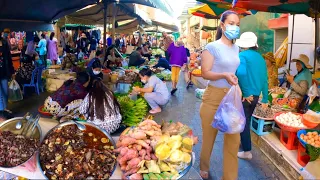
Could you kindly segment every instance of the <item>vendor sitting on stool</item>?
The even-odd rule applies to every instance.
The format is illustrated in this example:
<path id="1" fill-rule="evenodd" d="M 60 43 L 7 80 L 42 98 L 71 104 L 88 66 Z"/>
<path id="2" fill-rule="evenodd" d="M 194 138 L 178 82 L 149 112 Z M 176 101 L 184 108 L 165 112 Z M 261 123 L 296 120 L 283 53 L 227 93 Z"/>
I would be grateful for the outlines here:
<path id="1" fill-rule="evenodd" d="M 309 57 L 303 54 L 300 54 L 299 58 L 291 60 L 296 63 L 296 67 L 298 72 L 297 75 L 293 76 L 289 75 L 289 74 L 286 76 L 287 80 L 290 84 L 290 88 L 289 89 L 284 96 L 288 98 L 288 106 L 289 104 L 291 108 L 297 109 L 299 105 L 308 91 L 309 87 L 311 87 L 312 83 L 312 75 L 309 69 L 312 69 L 312 67 L 309 63 Z"/>
<path id="2" fill-rule="evenodd" d="M 158 67 L 163 68 L 170 70 L 171 70 L 171 68 L 168 62 L 168 60 L 166 60 L 166 59 L 161 56 L 163 55 L 157 54 L 159 55 L 155 55 L 155 59 L 157 60 L 157 64 L 153 67 L 156 68 L 160 68 Z"/>
<path id="3" fill-rule="evenodd" d="M 152 109 L 149 112 L 152 114 L 160 113 L 161 111 L 160 105 L 164 105 L 168 103 L 170 95 L 167 87 L 165 82 L 161 81 L 157 76 L 152 76 L 152 71 L 148 68 L 143 68 L 139 73 L 140 79 L 141 77 L 141 82 L 145 84 L 144 88 L 135 87 L 133 88 L 134 92 L 140 93 L 144 93 L 144 97 Z"/>

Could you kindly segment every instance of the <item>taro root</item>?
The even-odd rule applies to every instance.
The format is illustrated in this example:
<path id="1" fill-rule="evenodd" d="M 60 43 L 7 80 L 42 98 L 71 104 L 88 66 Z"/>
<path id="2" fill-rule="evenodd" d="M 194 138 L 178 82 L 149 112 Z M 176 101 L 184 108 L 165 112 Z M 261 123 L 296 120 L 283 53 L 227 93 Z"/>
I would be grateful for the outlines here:
<path id="1" fill-rule="evenodd" d="M 25 162 L 29 159 L 30 159 L 38 147 L 39 145 L 39 140 L 28 138 L 21 135 L 17 135 L 11 132 L 7 131 L 0 131 L 0 166 L 3 167 L 14 167 L 19 165 Z"/>
<path id="2" fill-rule="evenodd" d="M 46 171 L 45 175 L 50 179 L 55 179 L 55 177 L 59 177 L 59 179 L 101 179 L 110 177 L 116 163 L 116 159 L 115 154 L 112 150 L 113 146 L 108 138 L 97 134 L 95 131 L 91 132 L 82 132 L 74 125 L 68 125 L 51 132 L 46 138 L 40 148 L 40 162 L 42 169 Z M 53 142 L 52 148 L 48 142 Z M 104 146 L 109 146 L 109 149 L 104 149 Z M 49 151 L 51 147 L 54 151 Z"/>

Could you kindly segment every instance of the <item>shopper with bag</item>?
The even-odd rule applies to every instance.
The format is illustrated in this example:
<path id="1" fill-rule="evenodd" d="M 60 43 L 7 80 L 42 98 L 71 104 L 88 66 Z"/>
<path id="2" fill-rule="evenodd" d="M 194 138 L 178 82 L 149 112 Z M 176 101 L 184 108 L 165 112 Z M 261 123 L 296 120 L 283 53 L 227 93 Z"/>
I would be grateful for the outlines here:
<path id="1" fill-rule="evenodd" d="M 0 116 L 1 116 L 6 119 L 8 119 L 10 116 L 10 111 L 7 110 L 8 96 L 8 80 L 12 78 L 12 76 L 14 73 L 14 69 L 11 56 L 10 48 L 7 40 L 0 37 Z"/>
<path id="2" fill-rule="evenodd" d="M 267 66 L 265 61 L 263 57 L 257 51 L 258 46 L 257 41 L 257 36 L 252 32 L 244 32 L 236 42 L 236 46 L 237 45 L 244 50 L 239 54 L 240 60 L 240 66 L 239 66 L 236 74 L 239 80 L 239 85 L 240 85 L 243 97 L 243 106 L 245 114 L 246 120 L 246 124 L 244 130 L 241 134 L 241 139 L 242 151 L 238 153 L 238 157 L 242 159 L 252 159 L 251 148 L 250 124 L 252 115 L 257 104 L 258 103 L 261 92 L 263 96 L 261 103 L 263 108 L 267 108 L 268 104 L 268 75 Z"/>
<path id="3" fill-rule="evenodd" d="M 209 171 L 210 159 L 213 147 L 218 131 L 218 129 L 210 126 L 213 120 L 220 103 L 231 87 L 238 84 L 238 80 L 235 73 L 240 63 L 239 56 L 239 48 L 233 43 L 235 39 L 237 39 L 240 33 L 240 19 L 237 13 L 230 11 L 226 11 L 221 15 L 220 24 L 216 38 L 217 40 L 208 44 L 203 52 L 201 57 L 202 61 L 202 75 L 204 79 L 210 80 L 210 81 L 203 95 L 202 102 L 200 109 L 200 116 L 202 121 L 203 139 L 200 160 L 200 174 L 203 179 L 209 179 Z M 237 154 L 240 143 L 240 133 L 232 134 L 224 133 L 224 146 L 223 169 L 223 180 L 236 180 L 238 177 L 238 161 Z"/>

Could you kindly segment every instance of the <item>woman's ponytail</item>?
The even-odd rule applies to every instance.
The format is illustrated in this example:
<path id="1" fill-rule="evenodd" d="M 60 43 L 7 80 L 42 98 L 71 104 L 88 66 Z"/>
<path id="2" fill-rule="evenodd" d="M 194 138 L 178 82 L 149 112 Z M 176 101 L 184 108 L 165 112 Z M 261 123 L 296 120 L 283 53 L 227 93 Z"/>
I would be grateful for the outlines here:
<path id="1" fill-rule="evenodd" d="M 215 40 L 219 40 L 222 36 L 222 30 L 221 26 L 218 26 L 217 28 L 216 37 L 215 35 Z"/>

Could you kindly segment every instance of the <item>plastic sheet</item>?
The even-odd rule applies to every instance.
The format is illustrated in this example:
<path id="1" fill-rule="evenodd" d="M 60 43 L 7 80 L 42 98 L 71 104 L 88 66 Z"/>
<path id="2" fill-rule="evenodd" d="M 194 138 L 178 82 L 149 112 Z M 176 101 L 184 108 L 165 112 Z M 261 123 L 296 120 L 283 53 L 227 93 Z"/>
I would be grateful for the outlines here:
<path id="1" fill-rule="evenodd" d="M 224 133 L 230 134 L 234 134 L 243 132 L 246 122 L 246 120 L 242 103 L 242 94 L 239 85 L 235 86 L 232 86 L 228 93 L 226 95 L 221 102 L 215 115 L 212 123 L 212 127 L 213 127 Z"/>

